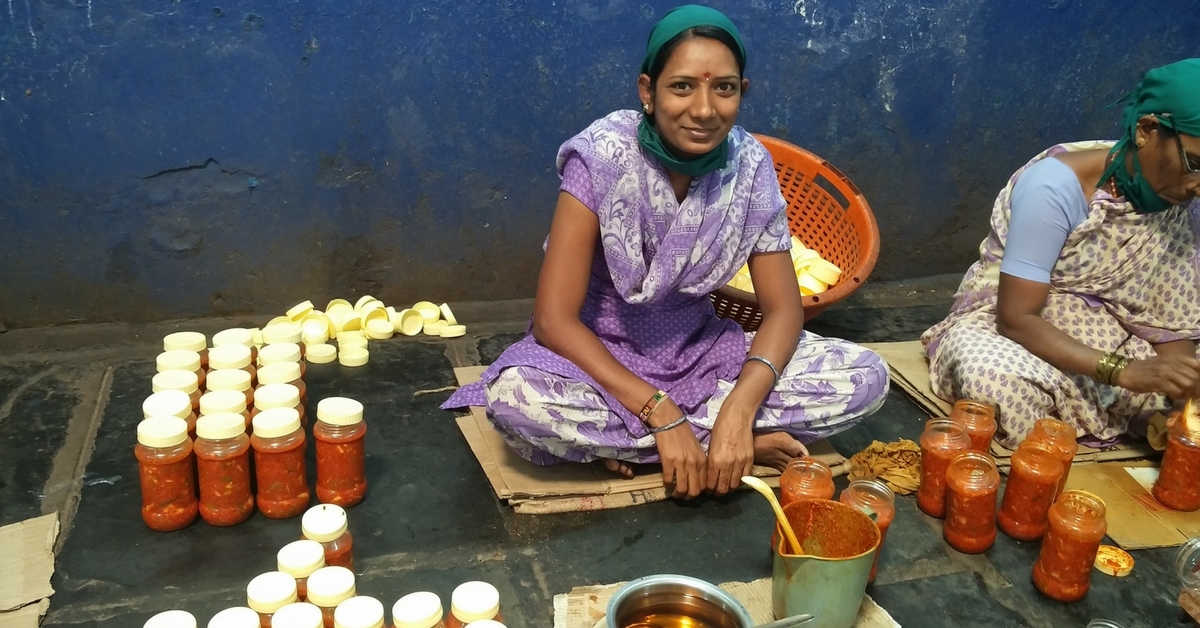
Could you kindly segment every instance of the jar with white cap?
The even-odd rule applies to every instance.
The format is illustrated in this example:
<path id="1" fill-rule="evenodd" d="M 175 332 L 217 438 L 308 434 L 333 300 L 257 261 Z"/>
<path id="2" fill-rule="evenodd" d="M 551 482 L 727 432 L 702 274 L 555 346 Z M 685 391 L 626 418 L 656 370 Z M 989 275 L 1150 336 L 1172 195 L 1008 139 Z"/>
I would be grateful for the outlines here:
<path id="1" fill-rule="evenodd" d="M 393 628 L 445 628 L 443 607 L 440 599 L 435 593 L 424 591 L 407 594 L 400 598 L 392 607 Z"/>
<path id="2" fill-rule="evenodd" d="M 199 384 L 199 379 L 194 372 L 182 370 L 171 370 L 157 373 L 152 378 L 152 392 L 160 392 L 168 390 L 177 390 L 188 395 L 193 411 L 198 411 L 201 392 Z"/>
<path id="3" fill-rule="evenodd" d="M 252 382 L 256 380 L 257 368 L 254 363 L 254 359 L 250 348 L 240 344 L 230 344 L 212 348 L 209 354 L 209 373 L 218 370 L 243 370 L 250 375 Z M 211 383 L 206 387 L 211 390 Z"/>
<path id="4" fill-rule="evenodd" d="M 274 324 L 270 324 L 266 327 L 262 329 L 262 336 L 264 347 L 275 344 L 286 343 L 292 343 L 298 345 L 303 358 L 304 351 L 302 326 L 294 322 L 279 322 Z"/>
<path id="5" fill-rule="evenodd" d="M 294 343 L 277 343 L 265 346 L 259 353 L 258 363 L 260 367 L 283 362 L 293 362 L 299 364 L 302 377 L 307 369 L 302 359 L 302 355 L 301 346 Z"/>
<path id="6" fill-rule="evenodd" d="M 230 328 L 217 333 L 213 336 L 212 341 L 213 348 L 234 344 L 245 346 L 251 350 L 252 358 L 257 358 L 257 348 L 253 333 L 251 329 L 243 328 Z"/>
<path id="7" fill-rule="evenodd" d="M 190 397 L 184 392 L 177 390 L 164 390 L 150 394 L 142 403 L 143 418 L 146 419 L 157 416 L 173 416 L 185 420 L 188 426 L 188 435 L 194 438 L 197 415 L 193 410 Z"/>
<path id="8" fill-rule="evenodd" d="M 257 488 L 256 502 L 260 511 L 269 518 L 283 519 L 300 515 L 309 504 L 310 496 L 306 474 L 305 450 L 306 436 L 299 419 L 299 415 L 293 408 L 272 408 L 255 415 L 253 422 L 254 432 L 250 440 L 254 453 L 255 473 Z"/>
<path id="9" fill-rule="evenodd" d="M 206 382 L 208 391 L 228 390 L 241 393 L 245 397 L 248 408 L 253 408 L 254 400 L 254 389 L 252 385 L 253 378 L 246 370 L 230 369 L 221 369 L 219 370 L 210 370 Z M 253 411 L 250 416 L 253 417 Z"/>
<path id="10" fill-rule="evenodd" d="M 299 389 L 295 385 L 283 383 L 284 384 L 267 384 L 256 389 L 255 394 L 254 409 L 251 413 L 252 419 L 260 412 L 274 408 L 293 408 L 299 414 L 302 426 L 307 426 L 305 405 L 302 403 Z"/>
<path id="11" fill-rule="evenodd" d="M 207 624 L 207 628 L 261 628 L 261 620 L 259 614 L 249 607 L 240 606 L 223 609 L 213 616 Z"/>
<path id="12" fill-rule="evenodd" d="M 305 602 L 297 602 L 286 605 L 278 610 L 273 617 L 273 625 L 277 628 L 323 628 L 324 624 L 323 614 L 320 608 L 313 604 Z"/>
<path id="13" fill-rule="evenodd" d="M 307 578 L 317 570 L 325 566 L 324 551 L 324 546 L 319 542 L 307 539 L 290 542 L 277 552 L 277 569 L 294 577 L 297 583 L 297 595 L 300 600 L 307 600 Z"/>
<path id="14" fill-rule="evenodd" d="M 205 385 L 206 371 L 202 366 L 202 361 L 198 352 L 186 350 L 173 350 L 160 353 L 156 358 L 156 368 L 159 373 L 172 370 L 182 370 L 194 372 L 197 376 L 199 389 L 203 390 Z"/>
<path id="15" fill-rule="evenodd" d="M 262 628 L 269 628 L 273 625 L 272 616 L 280 609 L 286 605 L 297 602 L 296 580 L 288 574 L 277 571 L 273 571 L 260 574 L 252 579 L 247 586 L 247 605 L 258 614 Z"/>
<path id="16" fill-rule="evenodd" d="M 384 628 L 384 607 L 380 601 L 370 596 L 357 596 L 341 602 L 334 610 L 334 622 L 335 628 Z"/>
<path id="17" fill-rule="evenodd" d="M 200 403 L 200 415 L 205 416 L 215 414 L 231 413 L 243 416 L 247 430 L 251 428 L 250 413 L 246 406 L 245 395 L 240 392 L 225 390 L 210 391 L 201 396 Z"/>
<path id="18" fill-rule="evenodd" d="M 187 433 L 188 426 L 185 420 L 172 416 L 158 416 L 142 420 L 137 427 L 137 443 L 134 454 L 138 461 L 142 503 L 142 517 L 147 526 L 154 530 L 166 532 L 184 528 L 195 520 L 198 508 L 195 481 L 195 464 L 192 442 Z"/>
<path id="19" fill-rule="evenodd" d="M 157 614 L 148 619 L 143 625 L 143 628 L 197 628 L 197 621 L 191 613 L 181 610 L 168 610 Z"/>
<path id="20" fill-rule="evenodd" d="M 464 628 L 467 624 L 483 620 L 490 620 L 502 621 L 499 605 L 499 592 L 492 584 L 480 581 L 470 581 L 461 584 L 452 591 L 451 602 L 451 611 L 446 620 L 446 628 Z"/>
<path id="21" fill-rule="evenodd" d="M 494 620 L 481 620 L 479 621 L 472 622 L 465 627 L 467 628 L 506 628 L 504 624 Z"/>
<path id="22" fill-rule="evenodd" d="M 297 387 L 302 404 L 307 404 L 308 399 L 306 386 L 302 378 L 301 364 L 293 362 L 279 362 L 259 367 L 258 372 L 259 387 L 276 384 L 290 384 Z M 265 353 L 268 347 L 264 347 Z"/>
<path id="23" fill-rule="evenodd" d="M 321 504 L 309 508 L 302 517 L 302 534 L 304 538 L 321 543 L 324 549 L 326 566 L 339 566 L 353 570 L 353 538 L 348 528 L 348 520 L 345 510 L 339 506 L 331 504 Z"/>
<path id="24" fill-rule="evenodd" d="M 356 596 L 355 578 L 354 573 L 348 568 L 337 566 L 327 566 L 316 571 L 308 579 L 308 602 L 320 608 L 323 616 L 323 624 L 325 628 L 334 628 L 334 613 L 337 606 L 346 600 Z"/>
<path id="25" fill-rule="evenodd" d="M 163 338 L 163 351 L 182 350 L 188 350 L 197 352 L 200 356 L 202 369 L 208 370 L 208 354 L 207 339 L 205 335 L 198 332 L 186 331 L 169 334 Z"/>
<path id="26" fill-rule="evenodd" d="M 250 443 L 245 431 L 244 419 L 239 414 L 216 414 L 201 417 L 197 423 L 197 439 L 195 444 L 200 496 L 199 510 L 202 518 L 211 525 L 226 526 L 237 524 L 249 518 L 254 509 L 254 500 L 250 485 Z"/>
<path id="27" fill-rule="evenodd" d="M 359 503 L 365 495 L 367 485 L 365 473 L 365 449 L 364 440 L 366 425 L 363 419 L 363 405 L 358 401 L 343 397 L 328 397 L 318 402 L 317 419 L 312 433 L 316 442 L 316 494 L 319 501 L 346 507 Z"/>

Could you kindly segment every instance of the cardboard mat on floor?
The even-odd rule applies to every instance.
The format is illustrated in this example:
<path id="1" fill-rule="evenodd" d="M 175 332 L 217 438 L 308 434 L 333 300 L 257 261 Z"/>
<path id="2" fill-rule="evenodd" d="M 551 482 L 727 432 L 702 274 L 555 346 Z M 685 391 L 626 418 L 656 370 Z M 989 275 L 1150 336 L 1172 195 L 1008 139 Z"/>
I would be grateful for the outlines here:
<path id="1" fill-rule="evenodd" d="M 49 582 L 54 569 L 54 546 L 59 530 L 57 512 L 47 515 L 0 527 L 0 547 L 5 551 L 0 560 L 0 626 L 7 628 L 37 628 L 49 605 L 49 597 L 54 592 Z"/>
<path id="2" fill-rule="evenodd" d="M 612 509 L 665 500 L 667 496 L 661 473 L 655 466 L 642 467 L 638 476 L 632 479 L 621 479 L 596 464 L 566 464 L 550 466 L 535 465 L 517 456 L 486 419 L 483 408 L 472 406 L 468 415 L 457 418 L 457 424 L 482 467 L 498 497 L 513 506 L 516 512 L 526 514 L 544 514 Z M 810 453 L 828 464 L 836 476 L 848 472 L 848 461 L 834 450 L 826 439 L 809 446 Z M 467 367 L 454 369 L 460 386 L 477 381 L 485 367 Z M 777 486 L 779 472 L 769 468 L 756 466 L 754 472 L 772 486 Z"/>
<path id="3" fill-rule="evenodd" d="M 1067 489 L 1081 489 L 1091 492 L 1105 501 L 1106 507 L 1107 535 L 1119 546 L 1128 550 L 1179 546 L 1192 537 L 1200 536 L 1200 511 L 1190 512 L 1173 511 L 1159 504 L 1150 492 L 1159 470 L 1156 461 L 1123 461 L 1073 467 L 1067 482 Z"/>
<path id="4" fill-rule="evenodd" d="M 603 628 L 607 625 L 604 621 L 608 602 L 624 583 L 576 588 L 569 593 L 554 596 L 554 628 Z M 771 578 L 764 578 L 749 583 L 737 582 L 724 583 L 719 586 L 741 602 L 757 625 L 773 621 Z M 901 628 L 886 611 L 879 606 L 868 596 L 864 596 L 854 628 Z"/>
<path id="5" fill-rule="evenodd" d="M 932 417 L 946 418 L 952 409 L 952 404 L 938 397 L 932 390 L 928 363 L 921 341 L 917 341 L 874 343 L 863 345 L 879 353 L 887 362 L 892 384 L 897 387 L 917 405 Z M 1148 443 L 1140 439 L 1134 442 L 1121 443 L 1100 449 L 1080 445 L 1074 463 L 1076 465 L 1099 462 L 1142 459 L 1159 455 Z M 1002 471 L 1007 472 L 1012 451 L 992 441 L 992 453 Z"/>

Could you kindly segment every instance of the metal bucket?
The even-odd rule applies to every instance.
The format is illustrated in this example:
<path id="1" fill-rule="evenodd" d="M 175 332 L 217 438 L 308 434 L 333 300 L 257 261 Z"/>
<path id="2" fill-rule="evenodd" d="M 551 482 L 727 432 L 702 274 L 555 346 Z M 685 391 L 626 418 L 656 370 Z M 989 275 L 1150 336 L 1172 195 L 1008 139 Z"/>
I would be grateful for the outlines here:
<path id="1" fill-rule="evenodd" d="M 715 628 L 752 628 L 754 624 L 748 612 L 736 599 L 716 586 L 703 580 L 681 575 L 663 574 L 643 577 L 628 583 L 616 592 L 609 602 L 606 613 L 606 628 L 623 628 L 640 620 L 653 613 L 670 613 L 688 616 Z"/>
<path id="2" fill-rule="evenodd" d="M 856 621 L 880 539 L 878 527 L 870 517 L 856 509 L 839 502 L 817 499 L 788 504 L 784 511 L 805 553 L 799 556 L 781 553 L 787 544 L 782 531 L 777 531 L 780 542 L 774 549 L 774 564 L 772 594 L 773 610 L 776 618 L 802 614 L 811 614 L 816 617 L 805 628 L 851 628 Z"/>

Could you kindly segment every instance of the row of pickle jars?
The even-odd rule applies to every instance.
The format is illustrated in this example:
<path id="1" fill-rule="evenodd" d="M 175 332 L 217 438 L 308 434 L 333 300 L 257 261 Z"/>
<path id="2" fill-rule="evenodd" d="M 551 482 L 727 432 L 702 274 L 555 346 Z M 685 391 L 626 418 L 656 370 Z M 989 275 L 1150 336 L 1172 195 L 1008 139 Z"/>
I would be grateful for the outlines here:
<path id="1" fill-rule="evenodd" d="M 302 539 L 285 545 L 276 555 L 277 570 L 260 574 L 249 581 L 246 591 L 247 606 L 227 608 L 214 615 L 207 624 L 208 628 L 379 628 L 385 627 L 384 606 L 377 598 L 359 595 L 353 570 L 353 543 L 345 510 L 331 503 L 308 508 L 301 520 Z M 432 592 L 410 593 L 400 598 L 392 607 L 392 627 L 397 628 L 503 628 L 497 588 L 487 582 L 471 581 L 459 585 L 452 594 L 450 613 L 444 613 L 440 598 Z M 143 628 L 197 628 L 196 618 L 185 610 L 171 610 L 152 616 Z"/>

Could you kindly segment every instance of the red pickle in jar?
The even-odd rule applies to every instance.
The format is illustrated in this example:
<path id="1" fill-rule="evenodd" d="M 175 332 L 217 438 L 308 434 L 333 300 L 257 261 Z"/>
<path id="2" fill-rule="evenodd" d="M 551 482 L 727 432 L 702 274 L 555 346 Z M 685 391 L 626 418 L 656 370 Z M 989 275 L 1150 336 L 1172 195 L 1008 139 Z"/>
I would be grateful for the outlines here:
<path id="1" fill-rule="evenodd" d="M 297 412 L 291 408 L 274 408 L 262 412 L 254 418 L 254 433 L 251 437 L 251 445 L 254 451 L 255 473 L 257 489 L 256 501 L 259 509 L 266 517 L 278 519 L 289 518 L 302 514 L 311 500 L 306 476 L 305 447 L 306 437 Z"/>
<path id="2" fill-rule="evenodd" d="M 478 621 L 489 620 L 502 621 L 498 590 L 492 585 L 486 582 L 478 581 L 470 581 L 459 585 L 453 592 L 451 598 L 451 610 L 445 621 L 446 628 L 463 628 L 468 624 Z"/>
<path id="3" fill-rule="evenodd" d="M 392 607 L 393 628 L 445 628 L 443 607 L 440 599 L 435 593 L 425 591 L 408 594 L 400 598 Z"/>
<path id="4" fill-rule="evenodd" d="M 200 355 L 201 362 L 201 368 L 208 370 L 208 356 L 207 339 L 205 335 L 198 332 L 185 331 L 169 334 L 163 338 L 163 351 L 182 350 L 193 351 Z"/>
<path id="5" fill-rule="evenodd" d="M 172 370 L 183 370 L 193 372 L 197 375 L 199 390 L 204 391 L 206 372 L 202 365 L 201 357 L 198 352 L 183 350 L 173 350 L 160 353 L 156 359 L 156 368 L 159 373 Z"/>
<path id="6" fill-rule="evenodd" d="M 356 596 L 355 576 L 351 570 L 341 566 L 327 566 L 316 571 L 309 576 L 307 601 L 321 609 L 323 616 L 325 628 L 334 628 L 334 614 L 336 607 L 344 601 Z"/>
<path id="7" fill-rule="evenodd" d="M 305 600 L 307 596 L 307 578 L 317 570 L 325 566 L 325 550 L 323 545 L 319 542 L 307 539 L 303 539 L 286 544 L 277 554 L 277 569 L 294 577 L 297 583 L 297 595 L 300 600 Z"/>
<path id="8" fill-rule="evenodd" d="M 260 574 L 252 579 L 247 586 L 247 606 L 259 614 L 261 625 L 265 628 L 271 628 L 273 614 L 284 606 L 297 601 L 296 580 L 288 574 L 278 571 L 273 571 Z"/>
<path id="9" fill-rule="evenodd" d="M 1200 433 L 1189 432 L 1180 414 L 1167 421 L 1168 439 L 1161 463 L 1159 475 L 1152 488 L 1152 495 L 1160 504 L 1176 511 L 1190 512 L 1200 509 Z"/>
<path id="10" fill-rule="evenodd" d="M 306 425 L 306 412 L 305 407 L 300 398 L 299 389 L 291 384 L 269 384 L 258 388 L 255 392 L 255 408 L 251 413 L 252 419 L 260 412 L 274 408 L 291 408 L 296 410 L 300 417 L 302 426 Z"/>
<path id="11" fill-rule="evenodd" d="M 1035 421 L 1033 429 L 1026 438 L 1027 441 L 1038 441 L 1043 440 L 1049 443 L 1055 448 L 1064 467 L 1064 473 L 1057 488 L 1055 497 L 1062 493 L 1070 473 L 1072 463 L 1078 449 L 1076 429 L 1067 423 L 1053 418 L 1044 418 Z"/>
<path id="12" fill-rule="evenodd" d="M 1010 470 L 997 520 L 1000 529 L 1012 538 L 1022 541 L 1033 541 L 1042 538 L 1048 525 L 1048 511 L 1054 500 L 1056 491 L 1063 472 L 1063 466 L 1056 452 L 1048 443 L 1024 441 L 1012 455 Z"/>
<path id="13" fill-rule="evenodd" d="M 326 566 L 338 566 L 353 570 L 353 538 L 348 529 L 348 523 L 345 509 L 333 504 L 321 504 L 308 509 L 302 517 L 301 525 L 304 538 L 323 544 L 325 555 Z"/>
<path id="14" fill-rule="evenodd" d="M 949 419 L 963 426 L 971 440 L 971 449 L 985 453 L 989 453 L 991 443 L 997 428 L 993 408 L 986 403 L 973 400 L 960 400 L 955 403 Z"/>
<path id="15" fill-rule="evenodd" d="M 997 501 L 1000 479 L 995 462 L 988 454 L 972 450 L 958 456 L 953 460 L 947 472 L 946 487 L 946 508 L 943 535 L 946 541 L 955 549 L 963 553 L 976 554 L 984 552 L 993 545 L 997 534 L 996 520 L 997 512 Z"/>
<path id="16" fill-rule="evenodd" d="M 176 390 L 187 394 L 194 412 L 199 410 L 199 399 L 202 393 L 198 384 L 198 379 L 194 372 L 179 370 L 172 370 L 158 373 L 152 377 L 152 391 L 156 393 L 168 390 Z"/>
<path id="17" fill-rule="evenodd" d="M 935 419 L 927 422 L 920 438 L 921 456 L 921 478 L 917 493 L 917 504 L 921 511 L 933 517 L 941 518 L 945 515 L 946 483 L 946 474 L 951 462 L 956 456 L 969 450 L 971 445 L 970 439 L 963 427 L 951 420 Z"/>
<path id="18" fill-rule="evenodd" d="M 334 610 L 335 628 L 384 628 L 384 608 L 382 603 L 374 597 L 357 595 L 342 602 Z"/>
<path id="19" fill-rule="evenodd" d="M 143 420 L 138 424 L 135 456 L 138 461 L 142 503 L 142 517 L 147 526 L 156 531 L 168 532 L 184 528 L 195 520 L 198 510 L 194 472 L 193 444 L 187 433 L 187 423 L 178 417 L 162 416 Z"/>
<path id="20" fill-rule="evenodd" d="M 1060 602 L 1075 602 L 1085 597 L 1090 587 L 1090 577 L 1098 549 L 1107 529 L 1105 504 L 1100 498 L 1084 491 L 1065 490 L 1049 511 L 1049 526 L 1043 539 L 1040 553 L 1033 567 L 1032 577 L 1036 588 L 1046 596 Z"/>
<path id="21" fill-rule="evenodd" d="M 194 437 L 197 417 L 193 411 L 191 401 L 187 393 L 177 390 L 164 390 L 152 394 L 144 400 L 142 407 L 144 419 L 160 416 L 171 416 L 185 420 L 188 427 L 188 435 Z"/>
<path id="22" fill-rule="evenodd" d="M 236 414 L 217 414 L 199 418 L 197 425 L 197 438 L 195 446 L 199 484 L 200 503 L 199 508 L 201 517 L 212 526 L 227 526 L 237 524 L 250 517 L 254 509 L 254 501 L 250 485 L 250 442 L 245 433 L 244 417 Z"/>
<path id="23" fill-rule="evenodd" d="M 347 507 L 357 504 L 364 498 L 367 485 L 365 474 L 365 441 L 366 425 L 363 419 L 363 405 L 359 402 L 345 397 L 328 397 L 318 403 L 316 422 L 313 429 L 313 435 L 316 441 L 316 494 L 319 501 Z"/>
<path id="24" fill-rule="evenodd" d="M 831 469 L 824 463 L 814 458 L 808 457 L 802 457 L 791 460 L 785 468 L 779 479 L 780 497 L 780 505 L 784 506 L 807 499 L 832 499 L 835 491 Z"/>
<path id="25" fill-rule="evenodd" d="M 874 479 L 861 479 L 851 481 L 847 488 L 843 490 L 839 498 L 842 503 L 852 506 L 860 511 L 873 516 L 880 533 L 880 543 L 873 560 L 869 581 L 873 581 L 876 575 L 879 557 L 889 528 L 895 516 L 895 494 L 884 482 Z"/>

